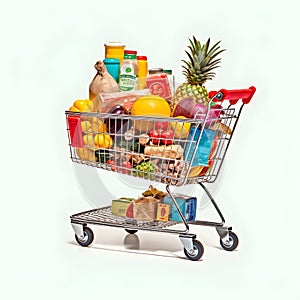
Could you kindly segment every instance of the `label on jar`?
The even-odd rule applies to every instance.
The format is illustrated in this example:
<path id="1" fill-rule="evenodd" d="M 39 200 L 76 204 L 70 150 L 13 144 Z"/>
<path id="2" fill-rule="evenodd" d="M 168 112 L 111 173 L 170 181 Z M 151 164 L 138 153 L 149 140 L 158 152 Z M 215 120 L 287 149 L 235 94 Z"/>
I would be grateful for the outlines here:
<path id="1" fill-rule="evenodd" d="M 136 88 L 137 78 L 135 75 L 131 74 L 120 74 L 119 79 L 119 87 L 120 91 L 130 91 Z"/>

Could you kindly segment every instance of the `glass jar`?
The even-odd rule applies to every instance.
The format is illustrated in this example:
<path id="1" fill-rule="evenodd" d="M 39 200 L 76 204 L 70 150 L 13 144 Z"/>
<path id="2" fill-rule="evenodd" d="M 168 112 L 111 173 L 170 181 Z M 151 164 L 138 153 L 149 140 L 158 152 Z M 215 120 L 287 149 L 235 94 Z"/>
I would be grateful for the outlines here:
<path id="1" fill-rule="evenodd" d="M 124 54 L 125 44 L 124 44 L 120 42 L 109 42 L 104 44 L 105 48 L 105 58 L 112 58 L 119 59 L 120 63 L 121 65 L 124 57 Z"/>

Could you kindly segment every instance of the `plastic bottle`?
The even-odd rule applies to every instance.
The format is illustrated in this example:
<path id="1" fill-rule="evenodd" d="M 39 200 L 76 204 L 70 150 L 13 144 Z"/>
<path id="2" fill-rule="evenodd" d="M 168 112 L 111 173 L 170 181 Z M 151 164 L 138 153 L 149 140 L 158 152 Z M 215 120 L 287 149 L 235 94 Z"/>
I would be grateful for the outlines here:
<path id="1" fill-rule="evenodd" d="M 138 70 L 139 68 L 138 77 L 138 84 L 137 89 L 142 89 L 146 88 L 146 78 L 148 74 L 148 65 L 147 56 L 137 56 Z"/>
<path id="2" fill-rule="evenodd" d="M 129 91 L 137 88 L 137 81 L 139 69 L 138 68 L 137 58 L 136 57 L 137 51 L 129 50 L 125 50 L 124 53 L 124 59 L 120 69 L 119 82 L 119 87 L 120 91 Z"/>

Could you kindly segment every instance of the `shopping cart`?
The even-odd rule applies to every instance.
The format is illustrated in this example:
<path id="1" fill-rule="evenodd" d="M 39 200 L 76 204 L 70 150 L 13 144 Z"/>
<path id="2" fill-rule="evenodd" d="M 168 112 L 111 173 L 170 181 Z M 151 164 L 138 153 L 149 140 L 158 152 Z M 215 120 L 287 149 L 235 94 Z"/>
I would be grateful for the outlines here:
<path id="1" fill-rule="evenodd" d="M 179 219 L 155 219 L 155 217 L 139 218 L 132 215 L 117 215 L 112 212 L 112 206 L 105 206 L 75 214 L 70 217 L 76 240 L 82 246 L 88 246 L 93 242 L 94 236 L 93 232 L 87 225 L 100 225 L 117 227 L 125 229 L 128 233 L 133 234 L 140 230 L 178 234 L 184 248 L 184 252 L 187 258 L 194 261 L 199 260 L 204 252 L 203 246 L 189 230 L 191 224 L 215 227 L 220 239 L 220 243 L 223 249 L 229 251 L 235 250 L 238 245 L 238 238 L 230 226 L 225 226 L 225 220 L 217 204 L 205 184 L 214 182 L 218 176 L 244 105 L 249 103 L 256 89 L 252 86 L 248 89 L 229 90 L 223 89 L 209 93 L 210 102 L 204 111 L 199 111 L 192 119 L 143 116 L 136 116 L 125 114 L 115 114 L 65 111 L 71 158 L 73 162 L 154 182 L 164 184 L 173 209 L 175 209 Z M 176 196 L 170 191 L 170 186 L 181 186 L 199 184 L 206 194 L 220 217 L 220 221 L 188 220 L 177 200 Z M 149 135 L 157 123 L 172 129 L 173 134 L 164 136 L 153 136 Z M 183 225 L 184 229 L 178 229 L 178 224 Z M 212 106 L 213 102 L 220 105 Z"/>

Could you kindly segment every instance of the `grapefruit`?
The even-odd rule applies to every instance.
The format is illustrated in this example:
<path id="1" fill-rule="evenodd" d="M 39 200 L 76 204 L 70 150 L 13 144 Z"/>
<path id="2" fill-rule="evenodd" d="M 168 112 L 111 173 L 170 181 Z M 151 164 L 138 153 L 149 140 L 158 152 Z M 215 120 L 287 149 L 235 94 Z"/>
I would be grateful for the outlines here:
<path id="1" fill-rule="evenodd" d="M 143 96 L 136 100 L 133 104 L 131 111 L 131 115 L 136 116 L 143 116 L 160 117 L 164 118 L 166 117 L 170 117 L 171 113 L 170 107 L 167 101 L 163 98 L 159 96 L 155 95 L 146 95 L 148 96 Z M 134 125 L 136 129 L 141 132 L 150 132 L 153 128 L 153 122 L 145 121 L 135 120 Z"/>

